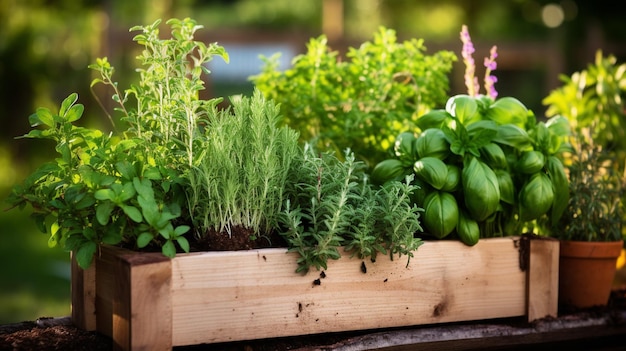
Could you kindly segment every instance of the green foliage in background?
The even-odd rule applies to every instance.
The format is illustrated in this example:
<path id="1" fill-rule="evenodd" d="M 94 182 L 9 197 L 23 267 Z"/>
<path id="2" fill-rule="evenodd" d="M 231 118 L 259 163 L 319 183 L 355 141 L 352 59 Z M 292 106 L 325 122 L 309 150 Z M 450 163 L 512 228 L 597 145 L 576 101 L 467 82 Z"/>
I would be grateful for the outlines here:
<path id="1" fill-rule="evenodd" d="M 594 62 L 588 64 L 587 68 L 574 73 L 570 76 L 561 75 L 562 85 L 550 93 L 542 102 L 547 106 L 546 114 L 550 119 L 567 118 L 572 126 L 571 142 L 574 147 L 567 160 L 570 180 L 570 198 L 566 214 L 557 226 L 548 226 L 549 230 L 556 236 L 569 240 L 600 241 L 618 240 L 623 236 L 624 214 L 626 175 L 626 106 L 623 99 L 626 95 L 626 63 L 618 64 L 616 57 L 612 55 L 604 56 L 601 50 L 597 50 Z"/>
<path id="2" fill-rule="evenodd" d="M 283 72 L 278 70 L 277 55 L 267 60 L 261 73 L 251 78 L 258 89 L 279 103 L 287 124 L 300 132 L 302 141 L 313 142 L 319 150 L 332 150 L 339 152 L 351 147 L 357 159 L 365 161 L 368 166 L 372 166 L 389 155 L 389 148 L 394 144 L 391 136 L 414 127 L 418 116 L 432 108 L 445 102 L 449 88 L 447 75 L 451 70 L 456 57 L 452 52 L 440 51 L 432 55 L 426 55 L 423 40 L 413 39 L 398 43 L 394 30 L 380 28 L 371 41 L 366 42 L 357 48 L 350 48 L 344 60 L 339 58 L 339 53 L 330 49 L 325 35 L 311 39 L 307 46 L 307 52 L 296 57 L 291 68 Z"/>
<path id="3" fill-rule="evenodd" d="M 547 106 L 546 115 L 550 118 L 557 116 L 563 116 L 569 120 L 573 130 L 579 133 L 591 127 L 593 143 L 602 147 L 608 152 L 614 153 L 617 161 L 616 166 L 623 169 L 626 158 L 626 106 L 624 102 L 626 95 L 626 63 L 618 63 L 614 55 L 603 56 L 602 51 L 597 51 L 594 62 L 588 64 L 587 68 L 574 73 L 570 76 L 562 75 L 560 77 L 563 84 L 544 98 L 543 103 Z"/>

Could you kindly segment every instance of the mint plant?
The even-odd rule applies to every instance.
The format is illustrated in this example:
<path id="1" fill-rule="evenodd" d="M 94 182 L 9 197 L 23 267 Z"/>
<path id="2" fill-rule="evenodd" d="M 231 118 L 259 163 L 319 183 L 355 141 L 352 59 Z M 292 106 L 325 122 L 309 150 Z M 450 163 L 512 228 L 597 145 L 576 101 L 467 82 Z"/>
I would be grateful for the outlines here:
<path id="1" fill-rule="evenodd" d="M 31 125 L 44 127 L 46 129 L 34 129 L 23 137 L 55 140 L 59 158 L 40 167 L 21 184 L 14 187 L 8 201 L 14 206 L 23 207 L 29 204 L 33 209 L 33 216 L 40 229 L 50 235 L 49 244 L 52 248 L 60 243 L 66 249 L 75 252 L 77 262 L 83 267 L 88 267 L 100 243 L 115 245 L 122 244 L 132 245 L 135 240 L 142 247 L 142 236 L 158 237 L 164 254 L 172 257 L 175 253 L 174 241 L 184 250 L 189 251 L 188 241 L 182 236 L 189 228 L 185 226 L 175 226 L 173 220 L 180 216 L 180 197 L 176 197 L 177 178 L 163 165 L 151 165 L 147 162 L 145 145 L 133 139 L 124 140 L 72 124 L 82 117 L 83 106 L 76 103 L 78 96 L 72 93 L 62 104 L 58 114 L 53 114 L 47 109 L 40 108 L 30 118 Z M 153 181 L 159 181 L 160 186 L 153 186 Z"/>
<path id="2" fill-rule="evenodd" d="M 128 127 L 122 132 L 110 134 L 73 125 L 81 118 L 84 107 L 76 103 L 78 96 L 72 93 L 63 103 L 57 115 L 46 109 L 39 109 L 29 119 L 34 129 L 24 137 L 50 139 L 55 142 L 59 158 L 42 166 L 22 183 L 14 188 L 8 202 L 17 207 L 32 206 L 35 219 L 42 230 L 50 235 L 50 247 L 60 243 L 66 249 L 75 252 L 77 261 L 81 267 L 88 267 L 100 243 L 141 248 L 151 245 L 159 247 L 164 255 L 173 258 L 178 248 L 189 252 L 190 246 L 185 234 L 190 230 L 190 215 L 186 205 L 186 172 L 197 160 L 197 145 L 203 126 L 200 119 L 215 109 L 219 99 L 199 100 L 198 93 L 204 85 L 200 75 L 206 71 L 205 64 L 216 55 L 228 59 L 224 49 L 216 44 L 206 45 L 193 39 L 194 32 L 201 27 L 190 19 L 172 19 L 167 22 L 172 28 L 172 39 L 159 39 L 159 20 L 148 26 L 133 27 L 131 31 L 142 31 L 133 39 L 146 48 L 139 58 L 145 68 L 139 69 L 140 82 L 122 93 L 113 78 L 114 69 L 104 57 L 89 67 L 100 73 L 91 86 L 101 83 L 111 87 L 114 92 L 112 99 L 118 103 L 117 110 Z"/>

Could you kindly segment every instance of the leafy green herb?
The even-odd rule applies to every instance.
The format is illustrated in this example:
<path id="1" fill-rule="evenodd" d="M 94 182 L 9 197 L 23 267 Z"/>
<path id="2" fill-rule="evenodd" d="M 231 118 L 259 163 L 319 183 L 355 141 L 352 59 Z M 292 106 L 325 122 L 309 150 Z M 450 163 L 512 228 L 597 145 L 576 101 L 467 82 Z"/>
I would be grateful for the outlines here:
<path id="1" fill-rule="evenodd" d="M 278 71 L 277 56 L 268 59 L 261 73 L 251 78 L 255 84 L 265 95 L 281 104 L 281 110 L 285 118 L 285 123 L 300 132 L 302 141 L 314 143 L 318 149 L 340 153 L 347 148 L 353 150 L 356 158 L 372 166 L 386 158 L 394 141 L 392 137 L 403 131 L 414 128 L 418 116 L 432 108 L 445 102 L 448 85 L 447 75 L 451 70 L 456 57 L 452 52 L 440 51 L 432 55 L 426 55 L 423 40 L 414 39 L 398 43 L 394 30 L 380 28 L 371 41 L 366 42 L 357 48 L 350 48 L 344 60 L 339 59 L 339 54 L 328 47 L 326 38 L 322 36 L 309 40 L 306 53 L 294 58 L 293 67 L 283 72 Z"/>
<path id="2" fill-rule="evenodd" d="M 418 117 L 415 128 L 398 134 L 394 156 L 378 163 L 372 171 L 372 179 L 378 184 L 394 181 L 407 170 L 407 165 L 413 163 L 414 183 L 422 188 L 412 200 L 425 211 L 424 227 L 426 233 L 437 238 L 456 235 L 467 245 L 474 245 L 480 236 L 487 237 L 521 234 L 522 230 L 531 230 L 546 218 L 555 224 L 564 212 L 569 196 L 562 155 L 568 148 L 569 125 L 564 118 L 556 118 L 545 123 L 538 121 L 532 111 L 514 97 L 498 97 L 493 84 L 498 80 L 490 74 L 496 67 L 497 52 L 494 45 L 485 61 L 485 89 L 490 96 L 480 95 L 478 81 L 475 75 L 474 48 L 467 27 L 463 25 L 460 37 L 463 43 L 462 56 L 466 65 L 465 80 L 469 95 L 462 94 L 450 97 L 445 104 L 445 109 L 434 109 Z M 413 139 L 413 148 L 407 146 L 405 140 Z"/>
<path id="3" fill-rule="evenodd" d="M 104 57 L 89 67 L 100 74 L 91 85 L 102 83 L 113 88 L 113 98 L 128 127 L 123 133 L 108 134 L 74 125 L 82 116 L 83 106 L 76 103 L 78 96 L 74 93 L 63 101 L 57 115 L 46 109 L 39 109 L 29 119 L 34 129 L 24 137 L 50 139 L 55 142 L 59 158 L 42 166 L 22 183 L 14 188 L 8 201 L 14 206 L 32 205 L 34 216 L 41 230 L 50 235 L 49 245 L 53 246 L 60 243 L 65 249 L 74 251 L 80 267 L 88 267 L 100 243 L 143 247 L 154 243 L 165 255 L 173 258 L 178 248 L 189 252 L 189 242 L 183 235 L 190 230 L 188 215 L 181 210 L 185 207 L 186 170 L 196 161 L 197 138 L 202 132 L 201 118 L 214 109 L 219 100 L 200 101 L 197 94 L 203 87 L 201 76 L 205 65 L 215 54 L 227 58 L 224 49 L 216 45 L 207 46 L 193 39 L 193 33 L 200 28 L 192 19 L 173 19 L 167 22 L 172 28 L 172 39 L 159 39 L 159 20 L 145 27 L 133 27 L 132 31 L 142 31 L 134 39 L 146 48 L 139 58 L 145 67 L 140 69 L 140 81 L 122 94 L 113 78 L 114 69 Z"/>
<path id="4" fill-rule="evenodd" d="M 579 133 L 590 129 L 593 133 L 592 137 L 595 144 L 600 146 L 616 154 L 617 168 L 620 169 L 624 168 L 626 157 L 626 115 L 624 102 L 626 89 L 626 63 L 619 63 L 614 55 L 604 55 L 599 49 L 596 53 L 594 62 L 589 64 L 586 69 L 574 73 L 570 76 L 561 75 L 562 86 L 552 91 L 542 102 L 547 106 L 546 114 L 550 119 L 556 116 L 568 118 L 573 130 Z"/>
<path id="5" fill-rule="evenodd" d="M 624 174 L 616 171 L 615 160 L 612 155 L 595 142 L 591 136 L 595 134 L 590 129 L 583 129 L 580 133 L 574 134 L 573 151 L 571 162 L 568 166 L 569 184 L 569 198 L 563 215 L 557 223 L 545 223 L 551 235 L 564 240 L 593 241 L 615 241 L 623 239 L 622 226 L 624 211 L 622 201 L 626 187 Z"/>
<path id="6" fill-rule="evenodd" d="M 415 197 L 415 203 L 425 209 L 425 232 L 435 237 L 442 238 L 456 232 L 464 242 L 475 243 L 477 223 L 482 237 L 498 236 L 519 234 L 525 228 L 532 229 L 538 219 L 547 216 L 553 221 L 557 221 L 563 213 L 569 195 L 561 155 L 568 148 L 567 139 L 569 132 L 567 121 L 562 118 L 556 118 L 547 122 L 538 122 L 533 114 L 515 99 L 505 97 L 494 101 L 482 96 L 473 97 L 459 95 L 450 98 L 444 110 L 433 110 L 422 116 L 425 121 L 417 124 L 428 127 L 424 130 L 416 129 L 414 136 L 414 151 L 395 153 L 395 159 L 384 160 L 373 169 L 372 178 L 378 185 L 394 180 L 407 169 L 403 165 L 413 162 L 413 172 L 424 191 L 423 196 Z M 406 139 L 406 132 L 398 136 Z M 397 163 L 394 171 L 389 167 Z M 504 98 L 506 103 L 497 104 Z"/>
<path id="7" fill-rule="evenodd" d="M 198 145 L 203 152 L 203 157 L 193 162 L 197 165 L 188 173 L 190 184 L 189 204 L 197 231 L 203 231 L 211 228 L 219 232 L 231 233 L 232 226 L 243 226 L 258 235 L 269 234 L 276 226 L 276 218 L 283 205 L 285 184 L 292 166 L 292 160 L 296 159 L 299 152 L 298 135 L 293 129 L 276 127 L 280 118 L 278 105 L 265 99 L 256 89 L 252 97 L 233 97 L 231 108 L 220 112 L 208 119 L 205 134 Z"/>

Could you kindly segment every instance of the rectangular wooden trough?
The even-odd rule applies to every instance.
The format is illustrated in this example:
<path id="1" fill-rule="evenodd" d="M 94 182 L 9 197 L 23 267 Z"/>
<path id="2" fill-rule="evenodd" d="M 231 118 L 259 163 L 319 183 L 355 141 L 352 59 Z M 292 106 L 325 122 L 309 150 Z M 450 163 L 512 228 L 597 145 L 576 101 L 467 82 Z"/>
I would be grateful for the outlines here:
<path id="1" fill-rule="evenodd" d="M 179 254 L 173 259 L 166 258 L 159 253 L 139 253 L 114 247 L 103 247 L 91 268 L 82 271 L 73 261 L 72 274 L 72 317 L 75 324 L 87 330 L 95 330 L 112 337 L 116 348 L 126 350 L 146 350 L 169 349 L 176 346 L 312 334 L 521 316 L 532 320 L 557 314 L 559 241 L 507 237 L 481 240 L 476 246 L 469 247 L 457 241 L 426 241 L 407 265 L 407 256 L 390 258 L 380 254 L 375 262 L 344 256 L 338 260 L 329 262 L 327 271 L 311 271 L 304 275 L 295 273 L 297 256 L 280 249 Z"/>

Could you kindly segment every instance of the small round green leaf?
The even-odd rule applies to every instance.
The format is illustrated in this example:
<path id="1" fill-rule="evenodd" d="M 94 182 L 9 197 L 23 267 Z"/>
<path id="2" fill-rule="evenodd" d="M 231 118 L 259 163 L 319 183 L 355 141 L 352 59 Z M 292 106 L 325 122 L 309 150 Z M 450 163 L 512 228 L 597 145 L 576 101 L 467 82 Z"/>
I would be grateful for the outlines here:
<path id="1" fill-rule="evenodd" d="M 137 245 L 139 248 L 143 248 L 147 246 L 153 239 L 153 235 L 151 233 L 147 232 L 142 232 L 137 238 Z"/>

